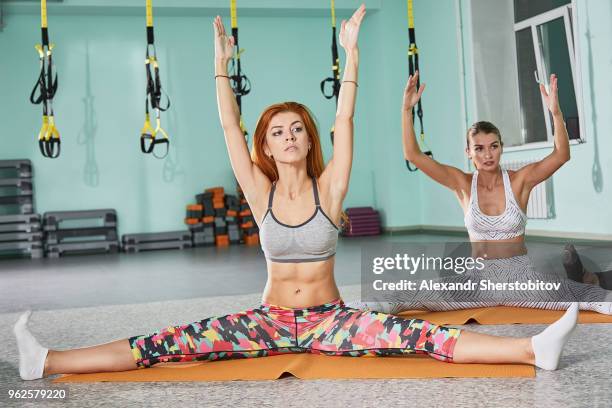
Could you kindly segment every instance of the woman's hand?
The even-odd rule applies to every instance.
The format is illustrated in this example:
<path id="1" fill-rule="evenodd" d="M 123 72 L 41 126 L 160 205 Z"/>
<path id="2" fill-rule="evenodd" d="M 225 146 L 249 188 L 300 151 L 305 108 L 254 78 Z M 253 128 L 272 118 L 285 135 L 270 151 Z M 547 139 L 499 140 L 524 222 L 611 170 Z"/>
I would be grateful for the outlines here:
<path id="1" fill-rule="evenodd" d="M 215 35 L 215 60 L 221 62 L 226 63 L 233 57 L 234 49 L 234 40 L 233 36 L 227 36 L 221 17 L 217 16 L 213 23 Z"/>
<path id="2" fill-rule="evenodd" d="M 357 49 L 357 44 L 358 36 L 360 25 L 365 15 L 365 6 L 363 3 L 354 13 L 349 20 L 343 20 L 341 24 L 341 28 L 339 38 L 340 45 L 344 48 L 346 52 L 351 51 Z"/>
<path id="3" fill-rule="evenodd" d="M 417 92 L 416 87 L 419 75 L 417 70 L 414 76 L 410 76 L 406 85 L 404 93 L 403 102 L 403 110 L 407 110 L 410 111 L 418 102 L 425 88 L 425 83 L 421 84 Z"/>
<path id="4" fill-rule="evenodd" d="M 561 114 L 558 97 L 558 91 L 557 84 L 558 80 L 556 74 L 551 74 L 550 79 L 550 91 L 548 92 L 543 84 L 540 84 L 540 90 L 547 106 L 553 116 Z"/>

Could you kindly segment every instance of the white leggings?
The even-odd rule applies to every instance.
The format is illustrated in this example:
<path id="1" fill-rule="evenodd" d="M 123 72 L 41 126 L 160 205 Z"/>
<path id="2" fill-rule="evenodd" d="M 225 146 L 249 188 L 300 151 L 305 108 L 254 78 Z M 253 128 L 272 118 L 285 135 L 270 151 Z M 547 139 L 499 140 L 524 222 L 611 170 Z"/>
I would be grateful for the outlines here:
<path id="1" fill-rule="evenodd" d="M 506 306 L 553 310 L 566 310 L 571 304 L 570 299 L 579 302 L 580 310 L 589 310 L 608 315 L 612 315 L 612 292 L 595 285 L 586 284 L 567 279 L 555 278 L 555 282 L 561 283 L 559 290 L 551 292 L 541 291 L 525 293 L 518 292 L 510 299 L 496 299 L 491 296 L 485 297 L 482 292 L 449 291 L 441 294 L 430 291 L 423 291 L 404 293 L 400 296 L 390 296 L 383 301 L 359 302 L 350 302 L 347 306 L 359 309 L 368 309 L 374 311 L 391 314 L 397 314 L 407 310 L 420 310 L 441 311 L 496 306 Z M 537 271 L 527 254 L 515 257 L 500 259 L 493 259 L 485 261 L 485 268 L 477 274 L 466 274 L 438 279 L 442 282 L 449 282 L 462 283 L 486 278 L 494 282 L 508 282 L 533 280 L 550 280 L 550 276 L 545 275 Z M 561 298 L 565 301 L 554 301 Z"/>

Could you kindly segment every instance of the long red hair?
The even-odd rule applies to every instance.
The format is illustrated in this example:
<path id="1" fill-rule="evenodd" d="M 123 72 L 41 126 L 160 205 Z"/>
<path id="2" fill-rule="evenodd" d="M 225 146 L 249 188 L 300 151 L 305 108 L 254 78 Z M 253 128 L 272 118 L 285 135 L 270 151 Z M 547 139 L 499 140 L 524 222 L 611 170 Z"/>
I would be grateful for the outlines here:
<path id="1" fill-rule="evenodd" d="M 301 116 L 303 122 L 306 130 L 310 138 L 311 148 L 307 155 L 307 172 L 309 176 L 318 179 L 324 170 L 324 163 L 318 128 L 313 115 L 307 107 L 297 102 L 283 102 L 269 106 L 259 117 L 254 134 L 254 138 L 253 147 L 251 153 L 251 159 L 271 181 L 277 181 L 279 176 L 274 160 L 265 154 L 264 147 L 267 131 L 272 117 L 278 113 L 285 112 L 294 112 Z M 349 218 L 343 210 L 340 215 L 342 229 L 352 229 Z"/>
<path id="2" fill-rule="evenodd" d="M 274 160 L 266 155 L 264 149 L 268 127 L 273 116 L 282 112 L 293 112 L 299 114 L 310 138 L 311 146 L 306 159 L 307 163 L 307 172 L 310 177 L 314 177 L 318 179 L 324 170 L 324 163 L 318 129 L 314 118 L 308 107 L 296 102 L 282 102 L 270 106 L 263 111 L 258 120 L 255 128 L 253 146 L 251 153 L 252 160 L 271 181 L 278 181 L 278 172 Z"/>

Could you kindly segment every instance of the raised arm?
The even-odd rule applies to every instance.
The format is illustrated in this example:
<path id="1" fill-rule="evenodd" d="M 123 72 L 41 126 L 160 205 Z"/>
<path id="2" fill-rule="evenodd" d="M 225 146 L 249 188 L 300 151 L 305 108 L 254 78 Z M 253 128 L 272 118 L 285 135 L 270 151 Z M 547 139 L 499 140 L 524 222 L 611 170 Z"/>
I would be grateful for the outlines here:
<path id="1" fill-rule="evenodd" d="M 552 114 L 554 125 L 554 147 L 552 153 L 541 160 L 526 166 L 517 171 L 517 175 L 524 180 L 524 186 L 527 191 L 531 191 L 536 185 L 550 177 L 556 171 L 566 162 L 570 160 L 570 154 L 569 139 L 563 116 L 559 104 L 558 97 L 557 76 L 553 73 L 550 78 L 550 92 L 548 93 L 543 84 L 540 84 L 540 90 L 548 108 Z"/>
<path id="2" fill-rule="evenodd" d="M 417 103 L 421 96 L 425 88 L 425 83 L 421 84 L 420 89 L 416 89 L 419 74 L 417 70 L 414 76 L 410 76 L 405 89 L 402 108 L 402 137 L 404 158 L 409 161 L 431 178 L 454 191 L 459 190 L 468 175 L 457 168 L 439 163 L 428 155 L 422 153 L 417 142 L 413 122 L 413 108 Z"/>
<path id="3" fill-rule="evenodd" d="M 346 54 L 346 61 L 339 96 L 334 128 L 334 141 L 332 158 L 327 165 L 320 179 L 322 188 L 328 188 L 329 194 L 333 201 L 342 203 L 348 189 L 349 180 L 352 163 L 353 149 L 353 121 L 358 82 L 358 73 L 359 53 L 357 41 L 360 25 L 365 15 L 365 5 L 361 5 L 348 21 L 343 20 L 341 26 L 339 37 L 339 41 Z"/>
<path id="4" fill-rule="evenodd" d="M 266 191 L 265 184 L 270 184 L 270 182 L 257 166 L 252 162 L 244 135 L 240 127 L 240 114 L 234 93 L 231 88 L 227 65 L 233 56 L 234 38 L 226 35 L 225 28 L 220 17 L 218 16 L 214 19 L 215 45 L 215 77 L 218 109 L 232 168 L 238 182 L 251 206 L 255 204 L 258 191 Z"/>

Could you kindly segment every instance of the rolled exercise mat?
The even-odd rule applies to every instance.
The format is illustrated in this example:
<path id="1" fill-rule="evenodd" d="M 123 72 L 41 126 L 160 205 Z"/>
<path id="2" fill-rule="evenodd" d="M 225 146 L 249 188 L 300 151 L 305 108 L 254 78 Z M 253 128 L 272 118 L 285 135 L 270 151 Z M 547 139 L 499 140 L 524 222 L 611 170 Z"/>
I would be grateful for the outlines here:
<path id="1" fill-rule="evenodd" d="M 380 235 L 381 229 L 379 213 L 371 207 L 355 207 L 353 208 L 348 208 L 346 211 L 349 221 L 343 228 L 342 235 L 350 237 L 363 236 Z"/>
<path id="2" fill-rule="evenodd" d="M 380 379 L 403 378 L 490 378 L 535 377 L 535 368 L 529 365 L 515 364 L 463 364 L 445 363 L 423 355 L 414 355 L 403 357 L 348 357 L 326 356 L 304 353 L 220 361 L 157 365 L 150 368 L 118 372 L 64 375 L 53 380 L 53 383 L 74 382 L 180 382 L 248 380 L 275 380 L 287 373 L 301 379 Z"/>

